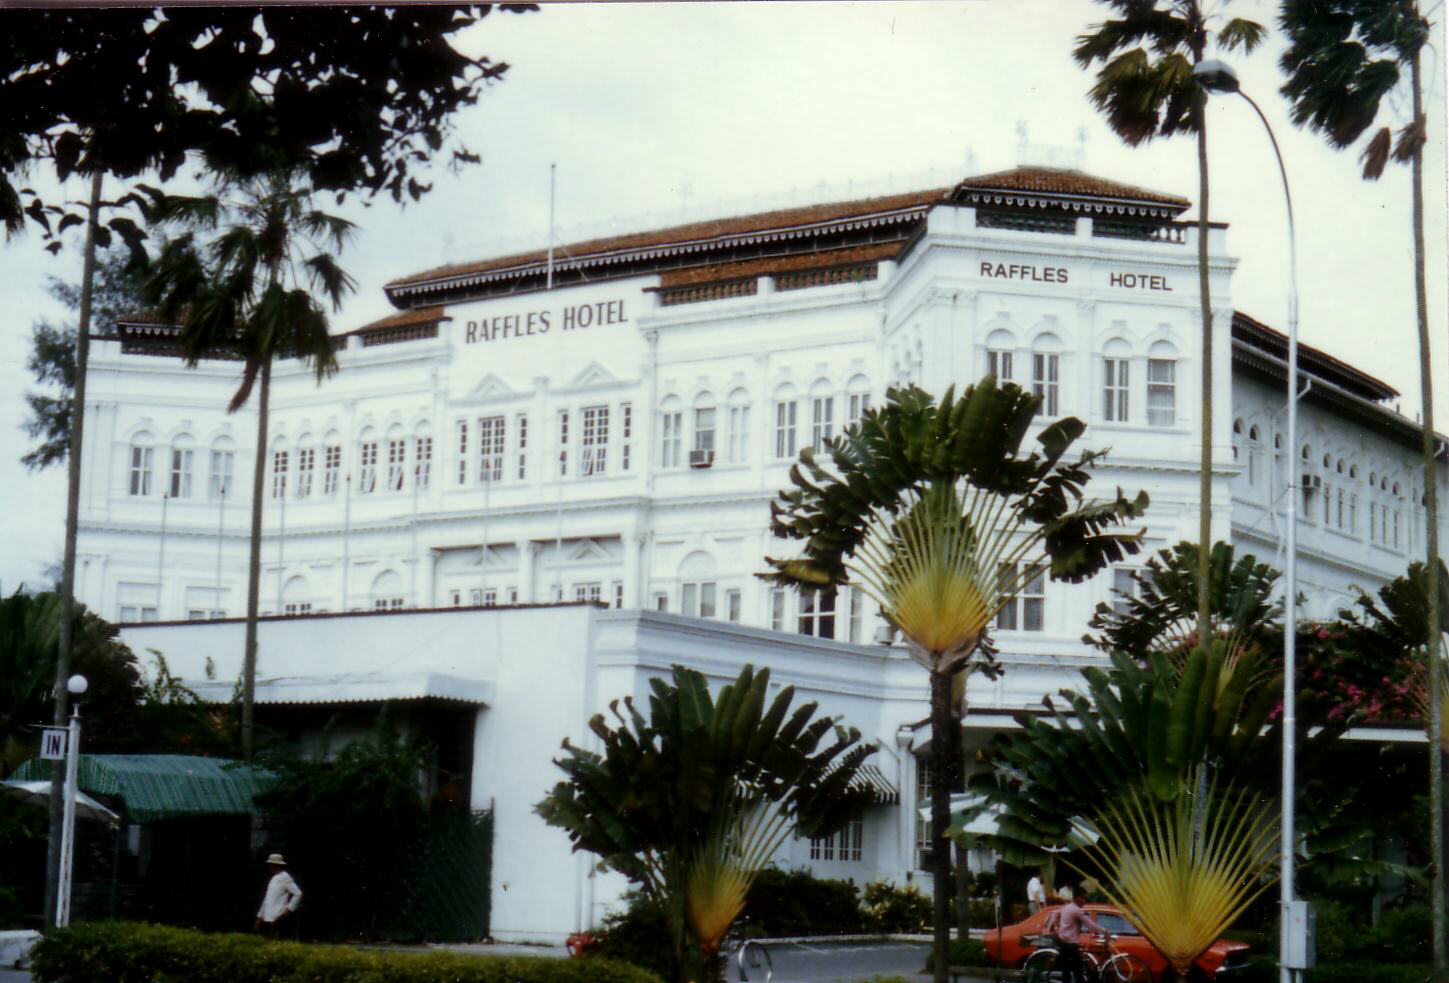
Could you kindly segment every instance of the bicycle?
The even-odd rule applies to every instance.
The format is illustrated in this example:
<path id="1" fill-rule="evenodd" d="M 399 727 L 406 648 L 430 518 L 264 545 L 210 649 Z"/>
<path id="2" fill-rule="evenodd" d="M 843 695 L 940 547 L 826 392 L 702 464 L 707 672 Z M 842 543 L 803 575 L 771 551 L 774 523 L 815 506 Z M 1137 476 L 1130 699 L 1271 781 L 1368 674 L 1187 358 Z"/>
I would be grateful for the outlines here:
<path id="1" fill-rule="evenodd" d="M 1140 957 L 1112 948 L 1117 936 L 1106 933 L 1106 958 L 1085 946 L 1080 948 L 1085 975 L 1105 983 L 1152 983 L 1152 972 Z M 1062 983 L 1063 975 L 1056 965 L 1061 955 L 1054 939 L 1039 935 L 1032 944 L 1037 949 L 1023 964 L 1023 980 L 1047 983 Z"/>
<path id="2" fill-rule="evenodd" d="M 770 983 L 773 976 L 772 960 L 767 948 L 758 941 L 751 939 L 739 941 L 725 953 L 726 961 L 734 961 L 738 967 L 740 981 L 757 981 L 757 983 Z M 752 977 L 750 971 L 756 971 Z"/>

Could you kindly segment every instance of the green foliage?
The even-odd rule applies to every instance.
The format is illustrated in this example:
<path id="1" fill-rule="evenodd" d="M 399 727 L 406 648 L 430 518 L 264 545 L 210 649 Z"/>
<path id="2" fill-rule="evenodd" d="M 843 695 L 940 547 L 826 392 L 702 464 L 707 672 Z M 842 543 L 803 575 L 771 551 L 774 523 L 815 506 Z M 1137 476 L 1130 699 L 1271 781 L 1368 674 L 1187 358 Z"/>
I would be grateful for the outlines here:
<path id="1" fill-rule="evenodd" d="M 475 103 L 486 87 L 503 77 L 508 65 L 463 52 L 457 36 L 489 12 L 489 6 L 431 7 L 251 11 L 210 7 L 165 15 L 145 6 L 128 10 L 24 11 L 8 22 L 0 47 L 0 104 L 9 107 L 5 140 L 0 141 L 0 223 L 13 235 L 27 216 L 51 237 L 80 220 L 9 182 L 40 158 L 54 163 L 57 178 L 97 168 L 125 179 L 156 169 L 168 181 L 194 152 L 202 152 L 216 164 L 253 173 L 281 166 L 300 167 L 318 189 L 418 198 L 429 189 L 415 169 L 438 156 L 453 165 L 480 160 L 454 137 L 453 114 Z M 101 226 L 105 238 L 130 231 L 118 218 Z"/>
<path id="2" fill-rule="evenodd" d="M 768 867 L 759 874 L 750 890 L 743 917 L 751 934 L 766 937 L 785 937 L 857 933 L 864 927 L 858 888 L 848 881 L 819 878 L 802 869 L 786 871 Z"/>
<path id="3" fill-rule="evenodd" d="M 271 842 L 262 853 L 277 851 L 289 857 L 289 868 L 304 893 L 305 929 L 316 938 L 380 938 L 416 904 L 418 886 L 411 875 L 423 865 L 422 848 L 427 815 L 416 780 L 426 761 L 426 748 L 418 742 L 401 740 L 384 712 L 370 738 L 347 743 L 331 761 L 282 756 L 269 757 L 263 764 L 278 776 L 275 785 L 257 798 Z"/>
<path id="4" fill-rule="evenodd" d="M 84 980 L 105 980 L 109 983 L 150 983 L 167 980 L 195 983 L 564 983 L 660 983 L 658 976 L 638 968 L 605 959 L 567 960 L 553 958 L 468 956 L 444 953 L 384 953 L 338 947 L 266 942 L 258 936 L 218 935 L 155 925 L 127 923 L 92 923 L 51 932 L 33 948 L 33 975 L 38 983 L 79 983 Z"/>
<path id="5" fill-rule="evenodd" d="M 43 320 L 32 325 L 32 350 L 26 364 L 38 384 L 48 388 L 48 392 L 27 392 L 25 396 L 31 415 L 22 425 L 28 436 L 40 439 L 40 444 L 22 456 L 21 461 L 29 470 L 39 470 L 65 461 L 69 450 L 71 402 L 75 382 L 76 326 L 70 322 L 59 326 Z M 121 249 L 112 249 L 97 256 L 92 298 L 91 334 L 113 335 L 117 316 L 135 313 L 140 307 L 138 275 Z M 46 289 L 50 296 L 73 312 L 78 312 L 80 304 L 80 285 L 50 277 Z"/>
<path id="6" fill-rule="evenodd" d="M 931 924 L 933 910 L 932 901 L 925 896 L 913 882 L 902 888 L 884 881 L 868 883 L 862 891 L 863 925 L 869 931 L 884 933 L 912 933 L 925 931 Z"/>
<path id="7" fill-rule="evenodd" d="M 597 934 L 597 945 L 585 950 L 588 958 L 604 958 L 628 963 L 656 973 L 663 979 L 673 978 L 675 967 L 668 913 L 665 905 L 638 892 L 631 892 L 627 899 L 628 905 L 624 911 L 607 914 L 603 921 L 603 931 Z"/>
<path id="8" fill-rule="evenodd" d="M 976 939 L 952 938 L 948 952 L 948 965 L 953 966 L 987 967 L 993 965 L 984 943 Z M 926 968 L 928 972 L 934 969 L 934 952 L 928 954 Z"/>

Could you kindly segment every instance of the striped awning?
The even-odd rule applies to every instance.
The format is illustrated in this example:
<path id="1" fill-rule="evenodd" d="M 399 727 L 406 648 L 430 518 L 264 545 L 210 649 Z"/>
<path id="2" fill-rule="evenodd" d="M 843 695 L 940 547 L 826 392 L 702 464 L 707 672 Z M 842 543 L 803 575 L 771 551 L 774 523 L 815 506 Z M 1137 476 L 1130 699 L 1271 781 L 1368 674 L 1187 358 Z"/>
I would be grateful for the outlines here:
<path id="1" fill-rule="evenodd" d="M 320 676 L 294 676 L 256 679 L 254 700 L 257 705 L 371 703 L 431 699 L 486 706 L 495 703 L 495 687 L 493 681 L 479 680 L 432 672 L 420 671 L 393 673 L 345 673 Z M 186 684 L 204 703 L 230 703 L 235 695 L 235 682 L 215 680 L 187 680 Z"/>
<path id="2" fill-rule="evenodd" d="M 897 804 L 900 800 L 899 791 L 876 765 L 867 762 L 860 765 L 850 783 L 850 788 L 860 791 L 868 792 L 875 804 Z M 840 766 L 836 763 L 827 769 L 827 774 L 833 772 Z"/>
<path id="3" fill-rule="evenodd" d="M 239 815 L 257 812 L 253 797 L 267 788 L 273 778 L 270 772 L 233 760 L 177 755 L 81 755 L 78 764 L 78 783 L 81 790 L 92 795 L 113 796 L 124 801 L 128 821 L 139 823 L 220 815 Z M 11 777 L 15 780 L 35 780 L 49 778 L 50 763 L 30 758 Z"/>

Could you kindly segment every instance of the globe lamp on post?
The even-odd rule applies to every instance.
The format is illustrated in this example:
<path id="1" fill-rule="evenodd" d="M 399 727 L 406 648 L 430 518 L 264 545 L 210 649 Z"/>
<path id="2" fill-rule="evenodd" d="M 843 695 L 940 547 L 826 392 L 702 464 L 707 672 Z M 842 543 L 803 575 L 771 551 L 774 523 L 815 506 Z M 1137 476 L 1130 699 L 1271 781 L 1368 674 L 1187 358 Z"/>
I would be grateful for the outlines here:
<path id="1" fill-rule="evenodd" d="M 64 815 L 62 831 L 61 863 L 55 919 L 58 928 L 69 925 L 72 893 L 76 801 L 78 789 L 78 753 L 81 731 L 79 712 L 79 699 L 87 690 L 88 682 L 84 676 L 77 674 L 67 680 L 67 689 L 74 699 L 67 737 L 64 800 Z"/>

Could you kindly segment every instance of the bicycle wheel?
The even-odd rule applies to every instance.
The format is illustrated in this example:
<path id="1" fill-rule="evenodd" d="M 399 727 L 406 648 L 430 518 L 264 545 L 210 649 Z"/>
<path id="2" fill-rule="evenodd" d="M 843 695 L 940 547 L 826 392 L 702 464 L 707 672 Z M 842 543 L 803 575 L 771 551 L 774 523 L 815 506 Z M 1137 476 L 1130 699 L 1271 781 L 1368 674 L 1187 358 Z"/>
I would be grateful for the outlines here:
<path id="1" fill-rule="evenodd" d="M 767 983 L 772 979 L 773 973 L 772 959 L 767 948 L 757 941 L 751 940 L 745 942 L 738 952 L 737 960 L 741 971 L 741 980 L 757 980 Z M 764 975 L 747 975 L 747 970 L 763 971 Z"/>
<path id="2" fill-rule="evenodd" d="M 1103 969 L 1102 976 L 1104 983 L 1152 983 L 1152 974 L 1149 967 L 1140 957 L 1127 953 L 1119 953 L 1110 960 Z"/>
<path id="3" fill-rule="evenodd" d="M 1057 967 L 1059 956 L 1058 950 L 1049 948 L 1042 948 L 1033 953 L 1022 965 L 1022 979 L 1028 983 L 1060 983 L 1061 974 Z"/>

